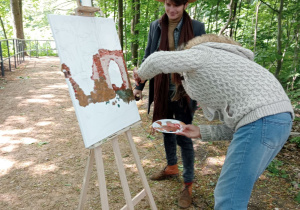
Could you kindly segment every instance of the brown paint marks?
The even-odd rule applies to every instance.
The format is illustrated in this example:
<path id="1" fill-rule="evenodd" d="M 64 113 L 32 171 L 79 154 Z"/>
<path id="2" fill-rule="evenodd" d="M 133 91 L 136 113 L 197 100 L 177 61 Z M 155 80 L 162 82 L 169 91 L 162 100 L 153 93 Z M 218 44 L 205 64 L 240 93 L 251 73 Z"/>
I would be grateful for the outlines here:
<path id="1" fill-rule="evenodd" d="M 92 103 L 96 103 L 105 102 L 110 100 L 116 97 L 116 92 L 118 92 L 120 97 L 123 101 L 128 103 L 134 99 L 132 91 L 131 85 L 128 79 L 128 74 L 122 51 L 120 50 L 111 51 L 103 49 L 100 49 L 98 54 L 93 55 L 92 75 L 91 78 L 94 82 L 94 90 L 90 92 L 90 95 L 86 95 L 84 92 L 74 80 L 71 76 L 70 69 L 66 64 L 62 64 L 61 68 L 65 75 L 65 79 L 67 77 L 72 85 L 76 98 L 79 102 L 80 106 L 84 107 Z M 109 65 L 111 60 L 117 63 L 119 68 L 123 83 L 122 83 L 121 87 L 117 87 L 115 84 L 111 84 L 111 81 L 109 75 Z M 115 101 L 113 105 L 117 104 Z"/>
<path id="2" fill-rule="evenodd" d="M 62 64 L 61 71 L 64 73 L 65 77 L 65 78 L 69 78 L 71 76 L 69 67 L 65 64 Z"/>

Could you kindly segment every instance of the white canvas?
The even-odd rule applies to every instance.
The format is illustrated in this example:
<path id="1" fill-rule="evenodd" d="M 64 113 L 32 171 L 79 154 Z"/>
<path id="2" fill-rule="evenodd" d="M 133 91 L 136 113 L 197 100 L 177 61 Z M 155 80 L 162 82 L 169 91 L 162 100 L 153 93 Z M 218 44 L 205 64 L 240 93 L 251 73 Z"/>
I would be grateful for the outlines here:
<path id="1" fill-rule="evenodd" d="M 58 51 L 62 66 L 62 69 L 65 73 L 66 79 L 73 104 L 80 127 L 86 149 L 87 148 L 102 141 L 121 130 L 139 121 L 140 117 L 133 95 L 116 29 L 115 24 L 112 19 L 92 17 L 71 16 L 48 15 L 49 20 Z"/>

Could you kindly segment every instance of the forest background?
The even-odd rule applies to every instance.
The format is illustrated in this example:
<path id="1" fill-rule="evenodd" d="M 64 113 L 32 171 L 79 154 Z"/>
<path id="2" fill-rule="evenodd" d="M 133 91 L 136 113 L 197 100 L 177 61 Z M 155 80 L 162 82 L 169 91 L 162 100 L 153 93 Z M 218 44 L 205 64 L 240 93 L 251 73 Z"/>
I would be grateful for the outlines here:
<path id="1" fill-rule="evenodd" d="M 300 93 L 299 89 L 300 87 L 299 56 L 300 0 L 295 0 L 200 0 L 190 4 L 187 10 L 192 18 L 205 23 L 207 33 L 221 34 L 230 37 L 239 42 L 245 47 L 251 50 L 255 53 L 255 61 L 266 68 L 276 76 L 285 88 L 295 107 L 299 109 Z M 92 6 L 101 8 L 101 13 L 97 13 L 96 16 L 110 17 L 115 21 L 124 55 L 129 69 L 140 64 L 144 55 L 144 51 L 147 44 L 147 38 L 150 23 L 160 17 L 164 12 L 164 5 L 158 1 L 152 0 L 92 0 Z M 0 35 L 0 39 L 10 39 L 14 38 L 25 39 L 53 39 L 47 16 L 49 14 L 72 15 L 77 5 L 77 0 L 59 0 L 55 1 L 47 0 L 2 0 L 0 3 L 0 20 L 1 26 Z"/>
<path id="2" fill-rule="evenodd" d="M 255 61 L 266 68 L 276 76 L 283 85 L 296 108 L 300 108 L 299 102 L 300 100 L 300 85 L 299 56 L 300 0 L 295 0 L 200 0 L 190 4 L 187 10 L 191 17 L 205 23 L 206 33 L 221 34 L 230 37 L 239 42 L 245 47 L 251 50 L 255 53 Z M 97 13 L 96 16 L 110 17 L 115 21 L 127 65 L 129 69 L 140 64 L 144 55 L 144 51 L 147 44 L 147 38 L 150 23 L 160 17 L 164 12 L 164 5 L 158 1 L 152 0 L 92 0 L 92 6 L 101 8 L 101 13 Z M 2 0 L 0 3 L 0 20 L 1 26 L 0 39 L 10 39 L 14 38 L 25 39 L 53 39 L 47 16 L 49 14 L 72 15 L 77 5 L 77 0 L 59 0 L 55 1 L 47 0 Z"/>

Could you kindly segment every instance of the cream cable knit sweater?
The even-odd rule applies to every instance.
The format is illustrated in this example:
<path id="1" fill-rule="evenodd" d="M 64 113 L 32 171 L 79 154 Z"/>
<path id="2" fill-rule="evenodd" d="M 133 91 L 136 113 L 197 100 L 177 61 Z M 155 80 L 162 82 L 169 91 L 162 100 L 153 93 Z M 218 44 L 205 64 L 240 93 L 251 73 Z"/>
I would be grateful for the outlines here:
<path id="1" fill-rule="evenodd" d="M 144 80 L 149 79 L 160 73 L 182 73 L 184 77 L 183 85 L 188 95 L 193 99 L 198 101 L 204 112 L 205 117 L 209 120 L 219 119 L 225 123 L 222 125 L 199 125 L 203 141 L 232 139 L 233 132 L 242 126 L 255 121 L 265 116 L 271 115 L 283 112 L 290 112 L 294 118 L 293 109 L 289 99 L 281 85 L 275 77 L 267 70 L 253 61 L 253 53 L 249 50 L 236 45 L 221 43 L 207 42 L 195 46 L 190 49 L 181 51 L 162 51 L 151 54 L 142 64 L 138 72 L 139 77 Z"/>

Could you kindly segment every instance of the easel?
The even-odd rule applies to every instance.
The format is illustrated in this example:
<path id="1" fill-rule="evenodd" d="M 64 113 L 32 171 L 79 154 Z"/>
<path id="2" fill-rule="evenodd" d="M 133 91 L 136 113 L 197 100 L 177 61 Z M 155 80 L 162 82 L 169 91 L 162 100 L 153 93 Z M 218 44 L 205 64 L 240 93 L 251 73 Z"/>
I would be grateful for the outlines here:
<path id="1" fill-rule="evenodd" d="M 126 202 L 126 205 L 121 209 L 123 210 L 128 209 L 133 210 L 135 205 L 139 202 L 147 195 L 151 209 L 156 210 L 157 208 L 155 203 L 149 186 L 143 169 L 141 165 L 139 156 L 132 138 L 131 127 L 129 127 L 120 131 L 106 141 L 112 140 L 113 149 L 115 156 L 117 165 Z M 78 209 L 83 209 L 84 204 L 86 197 L 88 187 L 88 183 L 90 178 L 93 165 L 96 159 L 96 166 L 98 178 L 100 192 L 101 202 L 102 209 L 108 210 L 109 209 L 105 177 L 104 170 L 104 166 L 102 156 L 102 150 L 101 145 L 103 143 L 96 145 L 90 149 L 90 153 L 88 159 L 84 177 L 82 191 L 81 190 L 80 200 L 79 204 Z M 135 160 L 136 165 L 140 175 L 144 189 L 140 192 L 131 200 L 131 197 L 125 172 L 123 165 L 122 159 L 118 142 L 118 135 L 122 134 L 125 133 Z M 141 122 L 139 122 L 131 126 L 135 126 Z"/>
<path id="2" fill-rule="evenodd" d="M 102 151 L 101 144 L 107 141 L 112 141 L 113 149 L 115 155 L 117 167 L 119 172 L 122 187 L 126 202 L 126 205 L 120 209 L 124 210 L 126 209 L 133 210 L 135 205 L 139 203 L 143 198 L 147 196 L 150 206 L 152 210 L 158 210 L 155 203 L 149 186 L 143 169 L 141 164 L 139 156 L 132 138 L 131 127 L 138 125 L 141 122 L 138 122 L 118 132 L 106 139 L 106 141 L 102 141 L 96 144 L 91 147 L 85 171 L 78 209 L 79 210 L 83 209 L 86 198 L 88 188 L 88 184 L 90 179 L 93 166 L 96 161 L 96 166 L 99 185 L 101 202 L 102 209 L 107 210 L 109 209 L 105 177 L 103 160 L 102 157 Z M 140 192 L 132 199 L 127 180 L 122 159 L 118 142 L 118 135 L 122 134 L 125 133 L 131 149 L 139 174 L 141 178 L 144 189 Z M 87 6 L 82 6 L 80 0 L 77 0 L 78 8 L 75 9 L 75 14 L 78 15 L 85 16 L 94 17 L 94 12 L 100 11 L 101 9 Z"/>

